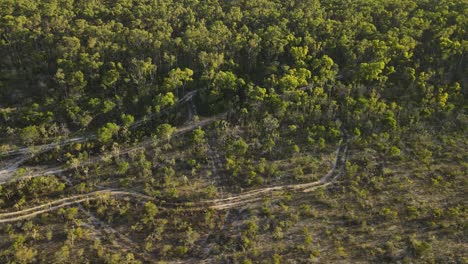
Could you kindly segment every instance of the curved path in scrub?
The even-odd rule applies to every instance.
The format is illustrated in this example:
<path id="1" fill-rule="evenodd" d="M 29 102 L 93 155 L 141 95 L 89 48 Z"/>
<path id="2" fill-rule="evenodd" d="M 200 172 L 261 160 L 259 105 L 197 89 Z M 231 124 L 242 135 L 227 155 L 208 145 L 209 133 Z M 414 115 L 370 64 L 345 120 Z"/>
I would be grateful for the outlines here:
<path id="1" fill-rule="evenodd" d="M 298 191 L 306 192 L 310 192 L 329 185 L 335 182 L 342 173 L 336 173 L 337 167 L 343 165 L 346 159 L 347 151 L 347 144 L 344 148 L 340 145 L 336 151 L 336 156 L 331 168 L 328 173 L 318 180 L 313 182 L 298 184 L 293 184 L 276 186 L 263 188 L 245 192 L 238 195 L 232 196 L 226 198 L 200 201 L 193 204 L 196 206 L 208 205 L 207 207 L 212 209 L 219 210 L 228 209 L 244 205 L 244 204 L 249 203 L 263 199 L 267 193 L 271 193 L 287 191 L 300 192 Z M 343 153 L 341 159 L 339 153 Z"/>
<path id="2" fill-rule="evenodd" d="M 104 190 L 82 195 L 77 195 L 57 200 L 20 211 L 9 213 L 4 213 L 0 214 L 0 223 L 5 223 L 27 219 L 41 214 L 49 212 L 72 205 L 77 204 L 83 215 L 87 217 L 90 223 L 81 223 L 91 230 L 95 238 L 99 240 L 109 240 L 114 248 L 115 248 L 128 253 L 135 253 L 140 258 L 149 262 L 153 261 L 151 257 L 148 253 L 142 251 L 139 246 L 130 239 L 94 216 L 93 214 L 80 205 L 81 203 L 99 199 L 100 195 L 125 196 L 130 196 L 142 199 L 152 199 L 152 197 L 136 193 L 122 191 Z"/>
<path id="3" fill-rule="evenodd" d="M 17 158 L 12 161 L 11 161 L 6 165 L 4 165 L 4 168 L 0 170 L 0 182 L 5 178 L 7 178 L 10 174 L 15 173 L 19 166 L 20 165 L 28 159 L 28 157 L 26 157 L 22 156 Z"/>
<path id="4" fill-rule="evenodd" d="M 94 132 L 90 134 L 81 136 L 82 137 L 77 137 L 66 139 L 60 141 L 42 145 L 27 147 L 22 147 L 18 149 L 14 149 L 9 151 L 0 152 L 0 158 L 19 155 L 36 155 L 48 151 L 57 147 L 61 147 L 75 143 L 81 143 L 98 138 Z M 191 100 L 196 94 L 199 90 L 194 90 L 189 92 L 168 108 L 159 113 L 154 113 L 139 120 L 135 122 L 128 127 L 132 129 L 140 126 L 149 120 L 179 105 L 187 102 Z M 26 158 L 25 160 L 30 159 Z"/>
<path id="5" fill-rule="evenodd" d="M 239 207 L 263 199 L 266 194 L 272 194 L 281 191 L 309 192 L 318 188 L 322 188 L 335 182 L 340 175 L 335 173 L 337 168 L 342 165 L 346 159 L 347 151 L 347 144 L 344 148 L 340 145 L 336 152 L 336 157 L 329 172 L 317 181 L 308 183 L 277 186 L 258 189 L 225 198 L 209 200 L 205 200 L 192 203 L 181 203 L 167 204 L 176 207 L 181 207 L 186 210 L 190 210 L 197 211 L 209 209 L 220 210 L 224 210 Z M 88 201 L 97 199 L 102 195 L 106 195 L 118 197 L 124 196 L 147 200 L 155 200 L 153 197 L 138 193 L 108 189 L 94 192 L 88 194 L 76 195 L 64 198 L 26 209 L 14 212 L 0 213 L 0 223 L 12 222 L 26 219 L 44 213 L 56 210 L 60 208 L 75 204 L 79 204 Z"/>
<path id="6" fill-rule="evenodd" d="M 60 166 L 51 168 L 30 174 L 23 175 L 13 179 L 14 175 L 17 170 L 19 165 L 30 158 L 19 157 L 13 161 L 3 169 L 0 172 L 0 185 L 2 184 L 9 183 L 31 178 L 54 175 L 60 173 L 73 169 L 73 167 L 68 167 Z M 199 127 L 203 127 L 223 118 L 227 115 L 224 113 L 215 116 L 203 119 L 195 123 L 184 126 L 177 129 L 173 134 L 173 136 L 180 136 L 194 130 Z M 146 139 L 137 145 L 120 151 L 115 155 L 124 155 L 135 150 L 143 148 L 148 146 L 152 143 L 152 139 Z M 102 159 L 102 154 L 101 156 L 95 157 L 85 161 L 79 164 L 81 166 L 94 164 Z"/>
<path id="7" fill-rule="evenodd" d="M 123 191 L 108 189 L 102 190 L 80 195 L 76 195 L 56 200 L 43 204 L 33 207 L 18 211 L 5 213 L 0 213 L 0 223 L 22 220 L 36 215 L 52 211 L 69 205 L 81 203 L 88 201 L 95 200 L 101 197 L 105 197 L 106 195 L 113 196 L 128 196 L 141 199 L 148 200 L 153 200 L 153 197 L 138 193 Z"/>
<path id="8" fill-rule="evenodd" d="M 28 147 L 24 147 L 14 150 L 12 150 L 0 153 L 0 157 L 5 157 L 17 155 L 21 155 L 34 154 L 36 155 L 47 151 L 53 149 L 57 147 L 61 147 L 75 143 L 81 143 L 96 138 L 96 135 L 92 134 L 94 135 L 87 135 L 87 136 L 71 138 L 63 140 L 59 142 L 57 142 L 41 145 Z"/>

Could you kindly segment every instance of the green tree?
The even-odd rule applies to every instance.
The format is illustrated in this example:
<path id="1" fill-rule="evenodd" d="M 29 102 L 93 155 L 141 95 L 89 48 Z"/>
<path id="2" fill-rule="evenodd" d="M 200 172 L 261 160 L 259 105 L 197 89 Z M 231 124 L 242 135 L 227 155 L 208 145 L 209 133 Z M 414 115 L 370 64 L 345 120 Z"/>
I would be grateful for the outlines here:
<path id="1" fill-rule="evenodd" d="M 146 224 L 151 223 L 155 221 L 155 216 L 157 215 L 158 211 L 158 209 L 156 205 L 151 202 L 146 202 L 145 205 L 145 214 L 142 221 Z"/>
<path id="2" fill-rule="evenodd" d="M 177 89 L 181 87 L 183 88 L 183 93 L 185 88 L 185 87 L 188 82 L 192 81 L 193 72 L 190 68 L 186 68 L 182 71 L 179 67 L 175 69 L 171 70 L 168 75 L 164 80 L 163 86 L 164 88 L 167 92 L 171 92 L 175 90 L 178 91 Z"/>
<path id="3" fill-rule="evenodd" d="M 120 130 L 119 126 L 113 123 L 107 123 L 106 125 L 100 128 L 99 129 L 97 133 L 98 140 L 102 143 L 107 143 L 111 141 L 113 136 Z"/>
<path id="4" fill-rule="evenodd" d="M 19 134 L 22 140 L 27 144 L 31 144 L 38 140 L 40 137 L 41 136 L 39 131 L 37 127 L 35 126 L 27 126 L 21 130 Z"/>

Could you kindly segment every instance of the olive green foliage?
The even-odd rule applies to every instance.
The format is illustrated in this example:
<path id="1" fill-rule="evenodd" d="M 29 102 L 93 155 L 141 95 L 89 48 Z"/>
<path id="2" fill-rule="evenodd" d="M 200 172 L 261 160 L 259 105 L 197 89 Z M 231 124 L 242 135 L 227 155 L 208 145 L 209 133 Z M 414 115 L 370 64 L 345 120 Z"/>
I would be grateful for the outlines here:
<path id="1" fill-rule="evenodd" d="M 0 220 L 11 219 L 11 223 L 0 223 L 0 263 L 157 263 L 161 262 L 226 263 L 466 263 L 466 192 L 468 119 L 466 115 L 468 2 L 464 0 L 111 0 L 0 0 Z"/>
<path id="2" fill-rule="evenodd" d="M 98 117 L 99 123 L 112 122 L 118 124 L 122 122 L 118 109 L 126 109 L 126 115 L 122 117 L 125 126 L 132 122 L 128 115 L 138 118 L 150 112 L 158 112 L 190 89 L 201 89 L 199 100 L 205 110 L 218 111 L 222 108 L 238 106 L 248 98 L 261 101 L 266 87 L 270 97 L 308 85 L 317 89 L 323 89 L 329 103 L 336 104 L 342 120 L 352 118 L 355 127 L 364 113 L 388 118 L 390 129 L 395 115 L 405 122 L 453 113 L 462 107 L 466 84 L 465 72 L 466 66 L 466 2 L 461 0 L 428 1 L 424 0 L 365 1 L 299 0 L 285 2 L 272 0 L 250 1 L 138 1 L 130 0 L 114 2 L 8 0 L 3 2 L 0 11 L 0 80 L 0 106 L 21 106 L 16 112 L 4 113 L 10 127 L 42 126 L 53 120 L 71 127 L 101 126 L 92 121 Z M 31 127 L 20 134 L 29 142 L 36 140 L 37 134 Z M 322 106 L 314 110 L 322 113 L 327 109 Z M 381 106 L 371 106 L 373 97 Z M 275 104 L 276 112 L 281 115 L 281 107 Z M 361 123 L 365 128 L 361 132 L 373 128 Z M 410 114 L 400 110 L 411 108 Z M 3 125 L 0 132 L 7 132 Z"/>
<path id="3" fill-rule="evenodd" d="M 101 127 L 98 131 L 98 140 L 103 143 L 107 143 L 112 139 L 113 135 L 117 133 L 119 129 L 119 126 L 113 123 L 107 123 L 105 126 Z"/>

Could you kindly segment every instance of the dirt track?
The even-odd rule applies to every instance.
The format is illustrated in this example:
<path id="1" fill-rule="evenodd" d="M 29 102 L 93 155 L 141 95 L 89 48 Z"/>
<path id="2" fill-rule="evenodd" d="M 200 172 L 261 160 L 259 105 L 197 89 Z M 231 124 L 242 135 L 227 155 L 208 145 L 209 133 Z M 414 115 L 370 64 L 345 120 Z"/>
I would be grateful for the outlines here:
<path id="1" fill-rule="evenodd" d="M 3 152 L 0 153 L 0 158 L 2 158 L 17 155 L 35 154 L 36 155 L 47 151 L 57 147 L 61 147 L 75 143 L 82 143 L 91 140 L 95 139 L 98 137 L 94 132 L 80 137 L 69 138 L 60 141 L 42 145 L 27 147 L 21 147 L 21 148 Z M 167 111 L 173 107 L 187 102 L 195 96 L 198 90 L 194 90 L 189 92 L 183 97 L 178 100 L 174 105 L 162 111 Z M 129 128 L 136 128 L 140 126 L 149 120 L 161 113 L 156 113 L 148 116 L 144 118 L 134 122 Z"/>
<path id="2" fill-rule="evenodd" d="M 13 212 L 3 213 L 0 214 L 0 223 L 12 222 L 25 219 L 39 214 L 48 212 L 53 211 L 66 206 L 82 203 L 86 201 L 98 199 L 101 196 L 109 195 L 110 196 L 128 196 L 141 199 L 149 200 L 153 200 L 153 198 L 149 196 L 143 194 L 124 191 L 120 191 L 108 189 L 106 190 L 102 190 L 80 195 L 76 195 L 60 199 L 53 201 L 40 205 L 22 210 Z"/>
<path id="3" fill-rule="evenodd" d="M 21 148 L 3 152 L 0 153 L 0 159 L 7 157 L 21 155 L 2 168 L 0 168 L 0 184 L 8 183 L 13 176 L 21 164 L 29 160 L 33 157 L 58 147 L 66 146 L 75 143 L 81 143 L 96 139 L 98 137 L 94 132 L 89 134 L 72 138 L 55 140 L 58 142 L 41 145 Z M 171 109 L 176 106 L 187 102 L 191 102 L 191 99 L 197 94 L 198 90 L 194 90 L 189 92 L 183 97 L 178 100 L 173 106 L 163 110 L 163 112 L 149 115 L 135 122 L 128 127 L 131 129 L 137 128 L 149 120 Z M 56 168 L 50 170 L 59 170 L 60 173 L 67 169 L 60 169 Z M 52 173 L 45 171 L 42 175 L 51 175 Z M 25 177 L 37 177 L 41 175 L 30 175 Z"/>
<path id="4" fill-rule="evenodd" d="M 263 199 L 266 194 L 285 191 L 296 191 L 309 192 L 329 185 L 336 181 L 339 175 L 335 173 L 337 167 L 345 161 L 347 152 L 347 146 L 342 151 L 342 145 L 337 149 L 336 157 L 330 171 L 320 179 L 314 182 L 299 184 L 294 184 L 270 187 L 263 188 L 245 192 L 238 195 L 218 199 L 206 200 L 190 203 L 176 203 L 171 205 L 180 207 L 190 211 L 192 210 L 196 211 L 209 209 L 220 210 L 224 210 L 237 207 Z M 139 199 L 148 200 L 155 200 L 150 196 L 138 193 L 108 189 L 81 195 L 75 195 L 70 197 L 64 198 L 26 209 L 14 212 L 0 213 L 0 223 L 12 222 L 21 220 L 58 209 L 67 206 L 75 204 L 79 204 L 85 201 L 93 200 L 102 195 L 108 195 L 116 197 L 121 196 L 127 196 Z M 340 160 L 340 152 L 343 152 L 343 156 Z"/>
<path id="5" fill-rule="evenodd" d="M 17 170 L 19 165 L 30 158 L 22 156 L 14 160 L 6 167 L 0 171 L 0 185 L 3 184 L 18 181 L 25 179 L 46 176 L 64 172 L 74 168 L 64 166 L 54 167 L 39 171 L 32 174 L 26 174 L 14 179 L 12 179 L 14 175 Z M 203 119 L 198 122 L 184 126 L 179 128 L 174 132 L 173 136 L 180 136 L 189 132 L 197 128 L 198 127 L 202 127 L 210 124 L 222 118 L 227 114 L 224 113 L 219 115 Z M 152 143 L 152 139 L 146 139 L 137 145 L 123 150 L 119 151 L 117 155 L 124 155 L 129 153 L 138 149 L 144 148 L 148 146 Z M 102 159 L 102 155 L 83 161 L 80 166 L 94 164 Z M 27 153 L 23 155 L 28 156 Z"/>

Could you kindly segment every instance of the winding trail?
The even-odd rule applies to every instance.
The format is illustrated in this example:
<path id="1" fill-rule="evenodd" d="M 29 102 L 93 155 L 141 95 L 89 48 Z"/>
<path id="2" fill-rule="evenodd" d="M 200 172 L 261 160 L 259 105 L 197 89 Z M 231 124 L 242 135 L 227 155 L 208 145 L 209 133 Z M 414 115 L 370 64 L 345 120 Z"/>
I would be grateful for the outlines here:
<path id="1" fill-rule="evenodd" d="M 74 143 L 80 143 L 96 138 L 96 135 L 87 135 L 89 136 L 78 137 L 67 139 L 64 140 L 60 142 L 56 142 L 42 145 L 28 147 L 24 147 L 14 150 L 12 150 L 0 153 L 0 157 L 5 157 L 17 155 L 36 154 L 36 155 L 45 152 L 54 148 L 59 147 L 65 146 Z"/>
<path id="2" fill-rule="evenodd" d="M 192 211 L 200 211 L 208 209 L 220 210 L 224 210 L 242 206 L 246 204 L 258 201 L 264 198 L 266 193 L 272 193 L 280 191 L 296 191 L 309 192 L 318 188 L 322 188 L 335 182 L 341 174 L 335 174 L 336 168 L 342 164 L 346 160 L 347 150 L 347 145 L 343 148 L 341 143 L 337 150 L 335 160 L 329 172 L 317 181 L 308 183 L 277 186 L 258 189 L 242 193 L 238 195 L 222 198 L 209 200 L 205 200 L 192 203 L 174 203 L 169 205 L 181 207 L 185 210 Z M 37 215 L 55 210 L 67 206 L 75 204 L 79 204 L 86 201 L 97 199 L 99 195 L 122 196 L 126 196 L 146 200 L 155 200 L 153 197 L 139 193 L 107 189 L 81 195 L 76 195 L 64 198 L 26 209 L 14 212 L 4 213 L 0 213 L 0 223 L 4 223 L 17 221 L 33 217 Z M 340 159 L 340 152 L 344 153 Z"/>
<path id="3" fill-rule="evenodd" d="M 82 214 L 87 217 L 90 224 L 84 222 L 83 225 L 88 225 L 88 228 L 92 229 L 95 234 L 101 238 L 101 240 L 105 237 L 107 241 L 111 243 L 113 247 L 121 251 L 134 254 L 140 258 L 152 263 L 153 258 L 146 252 L 142 251 L 140 247 L 129 238 L 109 225 L 105 223 L 97 217 L 90 211 L 85 209 L 81 203 L 77 203 L 77 205 Z M 69 185 L 72 186 L 72 182 L 64 174 L 60 174 L 61 178 Z M 89 200 L 93 200 L 96 198 L 91 196 Z M 133 194 L 131 195 L 142 196 L 139 194 Z"/>
<path id="4" fill-rule="evenodd" d="M 80 199 L 69 202 L 64 202 L 60 204 L 53 206 L 51 206 L 45 209 L 40 210 L 24 215 L 22 215 L 11 218 L 0 219 L 0 223 L 4 223 L 18 221 L 33 217 L 40 214 L 46 213 L 52 211 L 71 205 L 81 203 L 83 202 L 97 199 L 97 197 L 88 197 Z M 16 212 L 22 214 L 23 212 L 21 211 Z"/>
<path id="5" fill-rule="evenodd" d="M 42 171 L 27 175 L 23 175 L 13 179 L 14 174 L 18 168 L 18 166 L 29 158 L 21 157 L 14 160 L 12 164 L 5 168 L 0 171 L 0 185 L 2 184 L 9 183 L 31 178 L 54 175 L 74 169 L 73 167 L 68 167 L 60 166 L 47 169 Z M 224 113 L 211 117 L 203 119 L 198 122 L 181 127 L 176 130 L 173 134 L 173 136 L 180 136 L 185 134 L 199 127 L 203 127 L 208 125 L 212 123 L 225 117 L 227 113 Z M 135 146 L 127 148 L 118 152 L 118 154 L 112 156 L 124 155 L 136 150 L 144 148 L 148 146 L 152 143 L 152 139 L 146 139 Z M 79 164 L 80 166 L 84 166 L 94 164 L 100 161 L 104 155 L 102 155 L 89 159 Z"/>
<path id="6" fill-rule="evenodd" d="M 196 203 L 199 204 L 216 204 L 210 207 L 211 208 L 215 209 L 219 206 L 224 206 L 229 203 L 235 203 L 242 200 L 251 198 L 263 195 L 263 194 L 278 191 L 308 191 L 312 187 L 321 187 L 330 184 L 332 180 L 336 180 L 337 176 L 333 177 L 335 173 L 337 166 L 341 165 L 340 158 L 340 152 L 342 152 L 342 148 L 341 143 L 336 152 L 336 156 L 331 168 L 328 173 L 318 180 L 313 182 L 298 184 L 283 185 L 263 188 L 245 192 L 238 195 L 218 199 L 208 200 L 203 200 Z"/>
<path id="7" fill-rule="evenodd" d="M 28 159 L 28 157 L 27 157 L 22 156 L 17 158 L 12 161 L 2 169 L 0 171 L 0 182 L 1 182 L 9 177 L 14 173 L 15 173 L 19 166 L 20 165 Z"/>
<path id="8" fill-rule="evenodd" d="M 141 259 L 151 263 L 154 262 L 154 258 L 131 239 L 105 223 L 84 207 L 83 203 L 99 199 L 106 196 L 135 198 L 138 202 L 152 200 L 157 200 L 153 197 L 139 193 L 113 189 L 106 189 L 89 193 L 70 196 L 25 209 L 13 212 L 0 213 L 0 223 L 9 223 L 27 219 L 73 205 L 77 205 L 82 215 L 89 220 L 79 224 L 89 228 L 96 239 L 109 241 L 113 247 L 125 252 L 133 253 Z M 249 191 L 224 198 L 224 193 L 221 188 L 221 198 L 192 202 L 165 204 L 169 206 L 160 208 L 164 210 L 174 208 L 190 211 L 203 211 L 207 209 L 224 210 L 241 207 L 245 205 L 257 202 L 265 198 L 269 194 L 273 195 L 283 191 L 308 192 L 333 184 L 343 173 L 335 173 L 338 167 L 346 162 L 348 147 L 347 143 L 343 149 L 341 142 L 336 151 L 336 156 L 331 168 L 326 175 L 314 182 L 267 187 Z M 73 167 L 55 167 L 31 174 L 12 179 L 20 165 L 34 156 L 55 148 L 71 144 L 84 142 L 96 138 L 95 133 L 87 136 L 71 138 L 62 141 L 29 148 L 22 148 L 0 153 L 0 158 L 20 155 L 9 162 L 0 172 L 0 184 L 23 180 L 23 179 L 55 175 L 59 176 L 72 187 L 72 182 L 61 173 L 75 168 Z M 180 136 L 199 127 L 205 126 L 226 116 L 226 112 L 219 115 L 201 120 L 201 121 L 178 128 L 172 136 Z M 196 94 L 197 90 L 189 92 L 175 104 L 189 102 L 189 119 L 193 119 L 196 114 L 196 110 L 191 98 Z M 210 162 L 214 176 L 219 180 L 219 174 L 217 170 L 217 165 L 220 161 L 220 157 L 211 147 L 208 142 Z M 124 155 L 138 149 L 144 148 L 152 143 L 152 139 L 147 139 L 134 146 L 120 151 L 112 156 Z M 93 164 L 103 159 L 101 155 L 82 162 L 78 165 L 83 166 Z M 158 114 L 153 114 L 129 126 L 133 128 L 140 126 Z"/>
<path id="9" fill-rule="evenodd" d="M 148 262 L 154 262 L 153 258 L 146 252 L 145 252 L 133 241 L 128 237 L 124 235 L 104 222 L 98 218 L 91 212 L 85 209 L 81 204 L 76 201 L 78 207 L 82 213 L 84 215 L 89 219 L 90 224 L 85 223 L 89 227 L 96 233 L 100 233 L 101 238 L 104 234 L 106 239 L 111 242 L 112 246 L 124 252 L 132 253 Z M 88 200 L 93 200 L 97 198 L 92 197 Z"/>
<path id="10" fill-rule="evenodd" d="M 123 196 L 130 196 L 143 199 L 150 200 L 154 199 L 153 197 L 138 193 L 108 189 L 105 190 L 101 190 L 93 192 L 87 194 L 75 195 L 60 199 L 36 206 L 22 210 L 14 212 L 0 213 L 0 223 L 8 218 L 12 216 L 16 217 L 18 215 L 22 215 L 22 214 L 44 209 L 45 210 L 51 211 L 55 206 L 66 203 L 70 204 L 74 204 L 78 203 L 77 200 L 82 202 L 87 199 L 97 199 L 100 195 Z"/>
<path id="11" fill-rule="evenodd" d="M 81 143 L 98 138 L 95 133 L 91 133 L 80 137 L 76 137 L 60 140 L 59 138 L 57 142 L 35 146 L 23 147 L 3 152 L 0 152 L 0 158 L 3 158 L 11 156 L 32 154 L 37 155 L 48 151 L 57 147 L 61 147 L 75 143 Z M 158 113 L 154 113 L 147 116 L 133 123 L 128 127 L 132 129 L 136 128 L 155 117 L 179 105 L 187 102 L 191 102 L 191 99 L 197 94 L 198 90 L 194 90 L 187 93 L 170 107 L 165 109 Z M 19 164 L 29 159 L 28 157 Z"/>

